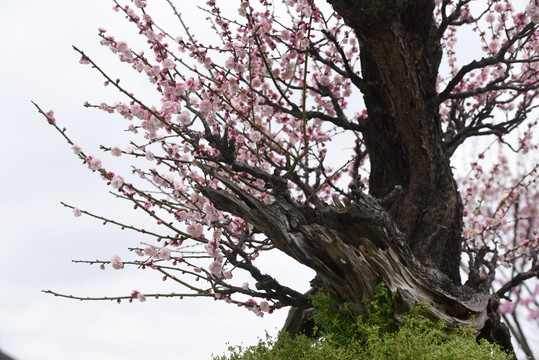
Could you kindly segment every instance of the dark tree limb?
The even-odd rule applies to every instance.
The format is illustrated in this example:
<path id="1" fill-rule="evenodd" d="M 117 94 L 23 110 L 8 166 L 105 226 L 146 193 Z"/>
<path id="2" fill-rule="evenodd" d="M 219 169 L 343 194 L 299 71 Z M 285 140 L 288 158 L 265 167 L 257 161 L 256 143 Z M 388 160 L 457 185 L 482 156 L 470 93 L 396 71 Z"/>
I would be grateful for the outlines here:
<path id="1" fill-rule="evenodd" d="M 534 265 L 530 270 L 520 273 L 514 276 L 497 291 L 496 290 L 496 295 L 500 298 L 506 298 L 506 294 L 516 287 L 523 283 L 525 281 L 531 278 L 538 277 L 539 279 L 539 265 Z"/>

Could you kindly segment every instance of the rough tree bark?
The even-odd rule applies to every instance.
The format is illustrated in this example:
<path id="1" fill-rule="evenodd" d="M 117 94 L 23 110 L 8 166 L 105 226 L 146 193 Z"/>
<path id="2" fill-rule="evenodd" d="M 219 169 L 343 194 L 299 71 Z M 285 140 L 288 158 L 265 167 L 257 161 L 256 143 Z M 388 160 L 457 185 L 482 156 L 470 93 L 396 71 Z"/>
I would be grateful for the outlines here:
<path id="1" fill-rule="evenodd" d="M 377 198 L 382 198 L 392 191 L 396 185 L 401 185 L 404 191 L 400 199 L 387 206 L 388 212 L 406 235 L 406 241 L 418 258 L 433 265 L 445 273 L 456 283 L 460 281 L 459 268 L 462 221 L 462 205 L 442 139 L 435 85 L 441 56 L 441 47 L 433 17 L 434 1 L 425 0 L 411 1 L 334 1 L 329 1 L 355 32 L 359 42 L 363 78 L 365 83 L 363 92 L 369 120 L 363 122 L 366 129 L 363 133 L 371 164 L 370 193 Z"/>
<path id="2" fill-rule="evenodd" d="M 450 326 L 473 324 L 481 332 L 480 336 L 511 350 L 509 331 L 499 322 L 496 298 L 490 298 L 487 292 L 461 285 L 459 271 L 462 222 L 462 204 L 449 163 L 449 158 L 442 138 L 435 84 L 441 56 L 441 46 L 433 16 L 434 0 L 327 0 L 355 32 L 359 41 L 362 66 L 362 80 L 360 84 L 368 114 L 367 118 L 358 120 L 369 155 L 371 169 L 368 195 L 355 190 L 355 201 L 345 207 L 327 206 L 314 209 L 294 202 L 284 192 L 277 194 L 275 203 L 267 205 L 238 189 L 231 182 L 227 187 L 235 193 L 207 188 L 200 189 L 218 208 L 243 218 L 267 236 L 277 248 L 316 271 L 318 284 L 349 303 L 358 315 L 363 312 L 362 298 L 372 298 L 375 286 L 382 281 L 400 296 L 395 310 L 399 317 L 420 301 L 430 302 L 432 319 L 444 318 Z M 293 333 L 307 331 L 305 318 L 310 306 L 306 303 L 292 308 L 285 329 Z"/>

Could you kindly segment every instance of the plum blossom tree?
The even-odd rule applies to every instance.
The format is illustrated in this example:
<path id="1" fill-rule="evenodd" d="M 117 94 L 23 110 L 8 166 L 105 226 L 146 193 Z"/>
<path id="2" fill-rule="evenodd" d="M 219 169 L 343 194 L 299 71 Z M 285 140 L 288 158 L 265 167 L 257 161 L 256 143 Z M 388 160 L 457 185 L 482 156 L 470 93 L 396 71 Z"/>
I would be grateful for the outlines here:
<path id="1" fill-rule="evenodd" d="M 512 351 L 511 332 L 525 355 L 534 357 L 521 323 L 527 319 L 536 325 L 539 318 L 537 253 L 539 246 L 537 203 L 539 199 L 537 145 L 534 136 L 539 78 L 539 5 L 535 2 L 517 5 L 509 0 L 415 0 L 411 1 L 331 0 L 236 1 L 238 12 L 230 13 L 231 2 L 207 1 L 204 11 L 216 37 L 210 42 L 196 38 L 171 0 L 167 0 L 184 33 L 172 34 L 151 17 L 145 0 L 134 0 L 132 5 L 115 2 L 114 10 L 124 14 L 145 40 L 150 51 L 139 50 L 99 29 L 101 43 L 153 84 L 161 99 L 157 105 L 145 102 L 80 49 L 81 63 L 89 65 L 123 96 L 119 102 L 84 105 L 126 118 L 133 139 L 128 146 L 101 146 L 106 153 L 134 159 L 132 179 L 107 169 L 96 156 L 85 153 L 56 121 L 53 112 L 37 108 L 64 137 L 84 164 L 110 185 L 118 198 L 133 203 L 136 210 L 146 213 L 157 230 L 124 224 L 66 204 L 76 216 L 87 215 L 155 238 L 155 244 L 131 249 L 140 257 L 126 260 L 114 255 L 110 261 L 90 261 L 117 269 L 130 265 L 154 270 L 177 283 L 179 291 L 172 294 L 147 294 L 137 291 L 123 296 L 79 299 L 145 300 L 149 296 L 208 297 L 243 306 L 259 315 L 291 306 L 285 329 L 292 333 L 309 332 L 311 307 L 308 295 L 291 288 L 259 269 L 256 258 L 272 251 L 282 252 L 316 272 L 309 293 L 321 288 L 348 304 L 354 316 L 364 312 L 363 300 L 372 298 L 375 286 L 382 281 L 399 296 L 394 310 L 399 318 L 421 301 L 429 302 L 432 319 L 444 319 L 450 326 L 469 325 L 477 328 L 479 336 Z M 471 60 L 460 61 L 463 39 L 474 46 Z M 237 273 L 247 274 L 252 281 L 240 284 Z M 466 161 L 451 161 L 457 154 L 465 155 Z"/>

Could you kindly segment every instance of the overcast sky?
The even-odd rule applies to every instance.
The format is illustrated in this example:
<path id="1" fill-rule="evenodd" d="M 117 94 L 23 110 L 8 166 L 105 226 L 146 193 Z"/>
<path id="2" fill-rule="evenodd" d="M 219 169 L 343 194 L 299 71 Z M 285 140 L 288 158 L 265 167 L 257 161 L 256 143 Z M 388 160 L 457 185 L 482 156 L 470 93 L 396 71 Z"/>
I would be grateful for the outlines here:
<path id="1" fill-rule="evenodd" d="M 116 254 L 129 258 L 127 247 L 136 246 L 146 238 L 83 217 L 74 218 L 71 211 L 59 205 L 61 201 L 108 216 L 128 216 L 129 222 L 137 223 L 137 214 L 108 195 L 105 184 L 81 164 L 64 141 L 37 112 L 29 101 L 34 100 L 45 110 L 54 109 L 57 121 L 67 127 L 68 134 L 89 153 L 98 155 L 97 145 L 119 145 L 118 134 L 125 124 L 118 119 L 95 110 L 84 109 L 82 105 L 86 100 L 96 103 L 118 99 L 112 88 L 103 88 L 102 81 L 90 67 L 78 64 L 79 57 L 70 46 L 79 46 L 112 73 L 126 71 L 108 51 L 98 44 L 97 27 L 103 27 L 120 39 L 136 39 L 136 31 L 120 14 L 112 12 L 112 0 L 0 0 L 0 163 L 2 167 L 0 179 L 0 226 L 0 348 L 18 360 L 154 359 L 209 359 L 211 353 L 220 354 L 226 350 L 227 344 L 255 343 L 258 336 L 264 337 L 265 329 L 273 334 L 282 326 L 287 311 L 260 318 L 245 310 L 221 303 L 200 299 L 149 300 L 144 303 L 81 302 L 53 297 L 40 292 L 46 289 L 83 296 L 124 295 L 134 290 L 172 292 L 171 284 L 162 283 L 158 274 L 127 269 L 101 271 L 97 267 L 71 263 L 72 259 L 107 259 Z M 279 276 L 302 285 L 304 291 L 311 274 L 281 259 L 275 264 L 269 258 L 265 265 L 274 268 Z M 177 1 L 196 32 L 205 31 L 203 16 L 192 4 L 204 4 L 205 0 Z M 137 80 L 121 78 L 138 88 Z"/>

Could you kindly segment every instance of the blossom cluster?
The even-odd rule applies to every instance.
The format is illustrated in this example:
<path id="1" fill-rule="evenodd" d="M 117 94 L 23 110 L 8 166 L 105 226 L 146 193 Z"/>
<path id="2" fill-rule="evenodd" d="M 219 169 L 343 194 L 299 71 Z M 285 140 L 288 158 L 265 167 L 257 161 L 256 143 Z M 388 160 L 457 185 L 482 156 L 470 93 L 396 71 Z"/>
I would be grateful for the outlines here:
<path id="1" fill-rule="evenodd" d="M 147 170 L 136 168 L 134 173 L 158 186 L 167 198 L 159 199 L 143 191 L 120 176 L 105 170 L 100 160 L 93 156 L 86 156 L 85 161 L 91 170 L 101 172 L 103 178 L 114 188 L 136 203 L 135 207 L 148 213 L 175 234 L 161 236 L 167 243 L 159 250 L 151 245 L 137 252 L 149 258 L 144 263 L 156 269 L 158 261 L 172 261 L 211 283 L 217 298 L 231 302 L 230 296 L 220 295 L 235 285 L 229 284 L 234 266 L 228 261 L 232 253 L 241 254 L 243 261 L 255 261 L 264 246 L 246 222 L 219 211 L 197 189 L 202 186 L 217 188 L 231 184 L 267 203 L 271 203 L 275 195 L 271 191 L 273 173 L 294 170 L 299 175 L 286 184 L 288 191 L 299 201 L 317 201 L 329 199 L 333 193 L 332 185 L 349 170 L 350 161 L 342 163 L 337 172 L 325 164 L 329 143 L 338 130 L 332 122 L 343 116 L 352 88 L 350 79 L 335 71 L 336 66 L 352 66 L 357 60 L 357 42 L 351 34 L 342 30 L 339 17 L 325 17 L 310 1 L 284 1 L 284 6 L 296 14 L 298 20 L 286 25 L 276 22 L 273 14 L 242 0 L 238 13 L 244 20 L 244 25 L 224 17 L 216 2 L 209 2 L 214 29 L 223 41 L 222 46 L 202 45 L 186 27 L 187 37 L 173 37 L 155 25 L 153 18 L 147 13 L 136 10 L 145 8 L 145 2 L 136 2 L 134 7 L 116 5 L 115 10 L 124 13 L 146 39 L 153 58 L 140 51 L 132 49 L 126 41 L 118 40 L 104 29 L 99 29 L 100 42 L 136 71 L 146 76 L 162 95 L 161 106 L 147 106 L 132 95 L 129 102 L 86 104 L 109 113 L 117 113 L 128 121 L 128 130 L 143 137 L 145 143 L 106 148 L 114 157 L 129 155 L 149 161 L 154 167 Z M 204 268 L 185 257 L 180 261 L 170 255 L 170 247 L 176 247 L 179 253 L 189 239 L 201 245 L 208 261 Z M 259 314 L 269 311 L 269 303 L 265 300 L 259 304 L 244 303 L 248 307 Z M 106 76 L 105 86 L 115 86 L 121 90 L 120 81 Z M 310 164 L 317 164 L 321 174 L 315 178 L 310 176 Z M 81 63 L 99 67 L 86 55 L 81 53 Z M 327 36 L 321 36 L 316 27 L 324 28 L 331 23 Z M 318 64 L 312 64 L 312 55 L 324 59 Z M 189 54 L 190 61 L 180 60 L 180 54 Z M 112 267 L 119 268 L 121 263 L 116 257 Z M 208 167 L 216 174 L 212 177 L 206 176 Z M 165 215 L 157 215 L 156 209 L 166 210 Z M 340 36 L 345 42 L 334 42 Z"/>
<path id="2" fill-rule="evenodd" d="M 496 0 L 488 0 L 486 10 L 477 8 L 458 2 L 448 6 L 439 1 L 437 8 L 437 13 L 440 27 L 446 28 L 442 41 L 445 65 L 438 77 L 438 91 L 445 95 L 440 111 L 440 118 L 446 134 L 445 138 L 452 151 L 469 136 L 496 134 L 491 126 L 497 126 L 507 132 L 515 125 L 526 120 L 530 106 L 538 94 L 539 80 L 536 61 L 539 48 L 539 39 L 533 35 L 536 17 L 537 5 L 533 1 L 525 8 L 510 1 Z M 468 48 L 474 47 L 483 53 L 475 58 L 483 59 L 479 62 L 465 62 L 458 57 L 458 49 L 465 40 Z M 528 41 L 524 44 L 520 41 L 524 36 Z M 447 19 L 459 15 L 451 21 Z M 456 77 L 459 82 L 452 82 Z M 461 78 L 460 74 L 468 74 Z"/>
<path id="3" fill-rule="evenodd" d="M 490 166 L 484 153 L 480 153 L 476 161 L 471 164 L 472 168 L 468 177 L 462 179 L 464 210 L 464 249 L 470 256 L 470 267 L 476 262 L 485 260 L 494 266 L 490 269 L 486 265 L 482 270 L 483 276 L 496 268 L 496 279 L 494 285 L 499 288 L 512 279 L 515 272 L 526 272 L 532 265 L 530 260 L 537 256 L 539 249 L 539 211 L 537 207 L 539 200 L 539 164 L 532 165 L 531 170 L 527 164 L 520 164 L 516 168 L 501 151 Z M 527 309 L 528 317 L 535 320 L 539 319 L 539 304 L 538 300 L 539 282 L 535 281 L 523 289 L 518 287 L 513 288 L 509 297 L 513 300 L 503 302 L 500 310 L 504 313 L 514 313 L 517 302 Z M 484 259 L 478 258 L 484 255 Z"/>
<path id="4" fill-rule="evenodd" d="M 133 140 L 126 146 L 102 147 L 114 157 L 134 158 L 133 180 L 108 171 L 97 157 L 85 154 L 79 146 L 73 144 L 72 148 L 90 170 L 99 174 L 121 198 L 131 201 L 135 210 L 144 212 L 156 223 L 153 230 L 111 221 L 119 226 L 155 237 L 162 244 L 133 249 L 143 260 L 133 262 L 139 266 L 160 271 L 164 280 L 171 279 L 187 290 L 185 295 L 205 296 L 244 306 L 258 315 L 270 312 L 280 304 L 278 296 L 248 285 L 237 272 L 244 271 L 257 281 L 263 277 L 253 264 L 263 251 L 272 249 L 272 244 L 245 220 L 219 210 L 204 194 L 203 189 L 221 190 L 271 205 L 278 196 L 313 208 L 346 194 L 349 185 L 360 172 L 368 175 L 368 158 L 358 122 L 368 120 L 367 110 L 348 102 L 355 89 L 352 79 L 361 75 L 359 67 L 359 45 L 355 36 L 334 12 L 325 13 L 310 0 L 285 0 L 279 5 L 263 0 L 259 2 L 240 1 L 236 17 L 227 16 L 215 1 L 207 1 L 209 20 L 218 42 L 209 42 L 195 34 L 178 13 L 184 34 L 177 36 L 158 26 L 147 10 L 145 0 L 132 0 L 133 5 L 115 5 L 114 10 L 124 14 L 144 39 L 148 49 L 135 49 L 126 41 L 117 39 L 101 27 L 98 32 L 101 44 L 148 81 L 161 97 L 158 104 L 147 104 L 123 86 L 120 80 L 107 74 L 85 53 L 81 52 L 81 63 L 96 68 L 105 78 L 104 85 L 116 87 L 125 97 L 118 101 L 84 105 L 125 119 Z M 449 156 L 470 136 L 495 135 L 504 144 L 503 134 L 524 123 L 533 107 L 539 86 L 538 69 L 539 40 L 534 36 L 539 10 L 534 2 L 520 12 L 509 0 L 488 0 L 486 10 L 478 11 L 465 1 L 449 2 L 435 1 L 445 65 L 437 80 L 440 120 Z M 501 156 L 487 172 L 479 159 L 474 163 L 471 174 L 460 182 L 465 209 L 464 249 L 474 257 L 481 249 L 488 249 L 486 261 L 497 266 L 525 269 L 537 247 L 537 168 L 519 177 L 514 175 L 508 160 Z M 469 24 L 485 62 L 463 63 L 456 55 L 464 27 Z M 531 122 L 513 150 L 523 154 L 537 149 L 532 131 L 536 124 Z M 354 139 L 354 147 L 349 150 L 336 141 L 343 133 Z M 114 269 L 122 269 L 125 265 L 117 255 L 109 261 Z M 74 215 L 88 214 L 106 222 L 110 221 L 73 207 Z M 51 110 L 45 115 L 51 125 L 57 126 Z M 144 302 L 145 296 L 135 290 L 130 296 Z M 278 5 L 290 19 L 275 16 Z"/>
<path id="5" fill-rule="evenodd" d="M 526 13 L 528 17 L 529 15 L 530 20 L 536 23 L 539 23 L 539 5 L 533 0 L 531 3 L 526 6 Z"/>

